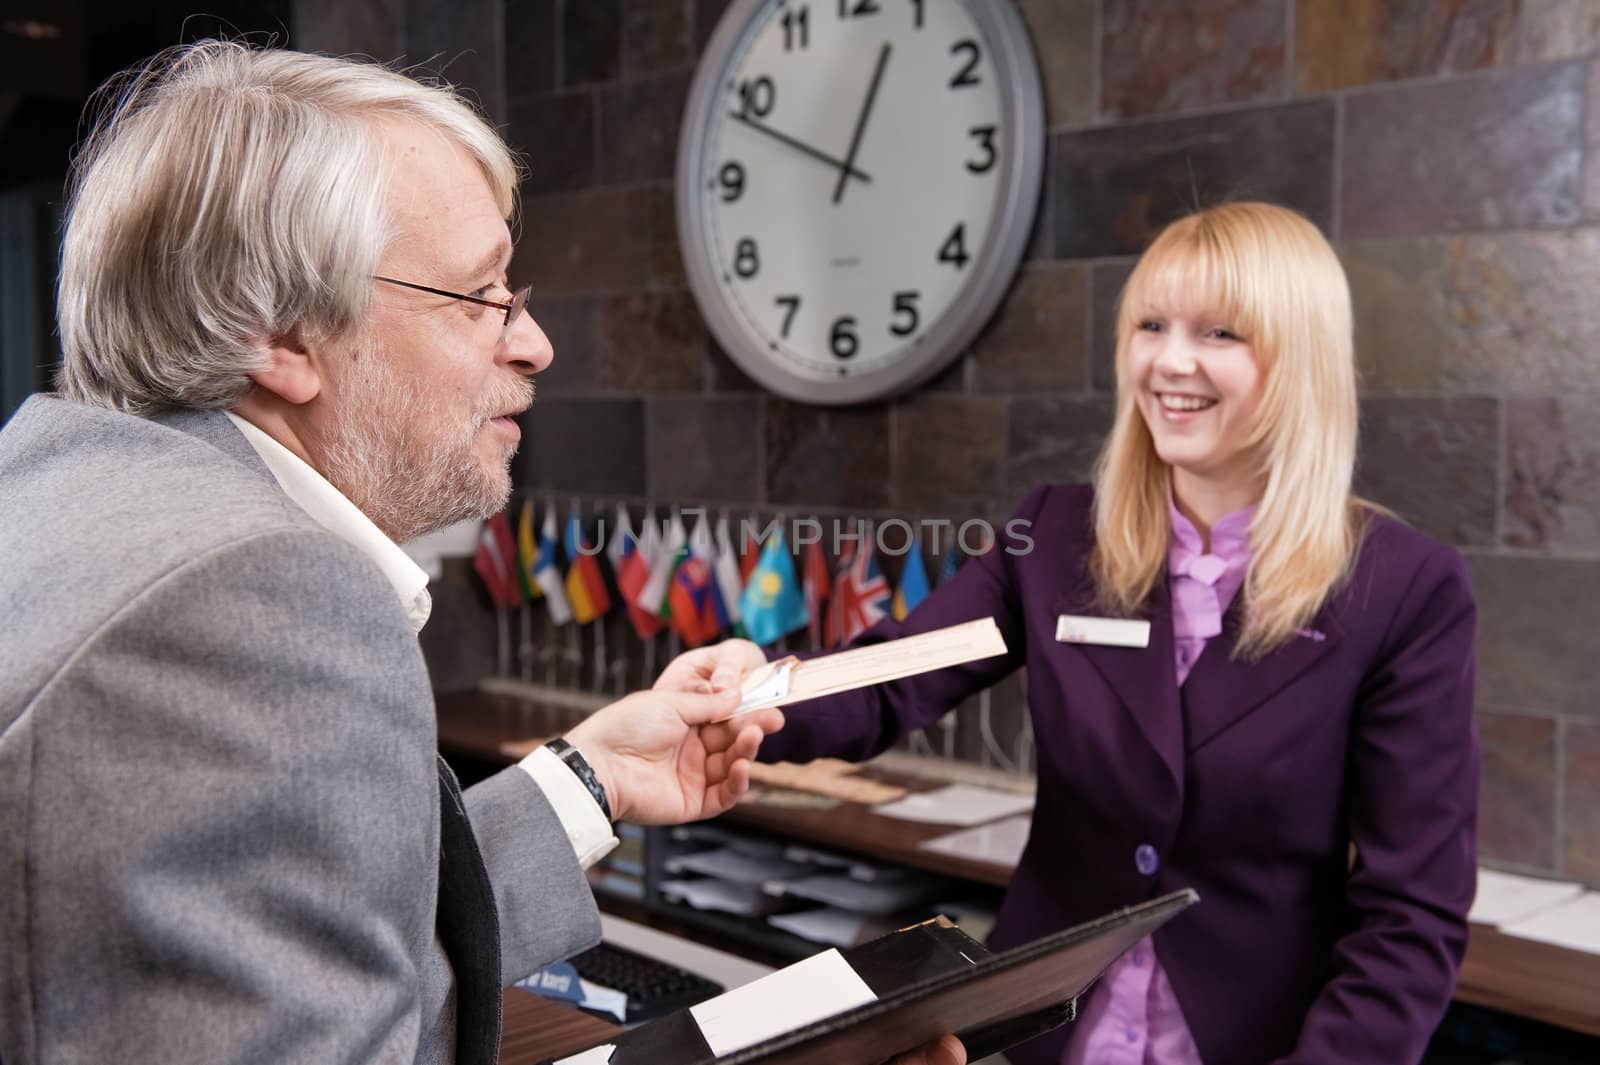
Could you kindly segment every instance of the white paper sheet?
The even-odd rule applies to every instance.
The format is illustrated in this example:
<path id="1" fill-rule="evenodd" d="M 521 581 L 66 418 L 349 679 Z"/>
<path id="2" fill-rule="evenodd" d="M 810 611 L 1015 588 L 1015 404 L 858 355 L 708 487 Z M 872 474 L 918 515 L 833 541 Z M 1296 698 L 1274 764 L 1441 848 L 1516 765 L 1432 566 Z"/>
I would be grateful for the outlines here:
<path id="1" fill-rule="evenodd" d="M 1571 882 L 1548 880 L 1506 873 L 1479 868 L 1476 895 L 1468 920 L 1486 924 L 1500 926 L 1532 916 L 1543 910 L 1578 897 L 1583 891 L 1582 884 Z"/>
<path id="2" fill-rule="evenodd" d="M 910 794 L 897 801 L 873 807 L 873 812 L 880 815 L 918 822 L 971 826 L 1032 810 L 1034 803 L 1032 796 L 1007 793 L 965 784 L 952 784 L 932 791 Z"/>
<path id="3" fill-rule="evenodd" d="M 830 906 L 814 909 L 784 914 L 774 914 L 767 919 L 769 924 L 811 941 L 839 947 L 854 946 L 861 938 L 869 919 L 858 913 Z"/>
<path id="4" fill-rule="evenodd" d="M 613 1044 L 603 1044 L 555 1061 L 555 1065 L 608 1065 L 615 1048 Z"/>
<path id="5" fill-rule="evenodd" d="M 1587 892 L 1579 897 L 1543 910 L 1529 917 L 1503 925 L 1501 929 L 1505 934 L 1561 946 L 1587 953 L 1600 954 L 1600 892 Z"/>
<path id="6" fill-rule="evenodd" d="M 719 1057 L 833 1015 L 875 1001 L 876 996 L 836 949 L 830 949 L 700 1004 L 690 1010 L 708 1046 Z"/>
<path id="7" fill-rule="evenodd" d="M 791 895 L 867 915 L 885 916 L 931 900 L 948 891 L 948 881 L 930 875 L 893 881 L 873 882 L 860 881 L 846 874 L 827 873 L 786 881 L 773 881 L 763 886 L 765 891 L 774 895 Z"/>
<path id="8" fill-rule="evenodd" d="M 920 842 L 918 848 L 972 860 L 1013 867 L 1018 863 L 1029 835 L 1031 820 L 1030 816 L 1014 816 L 996 822 L 965 829 Z"/>

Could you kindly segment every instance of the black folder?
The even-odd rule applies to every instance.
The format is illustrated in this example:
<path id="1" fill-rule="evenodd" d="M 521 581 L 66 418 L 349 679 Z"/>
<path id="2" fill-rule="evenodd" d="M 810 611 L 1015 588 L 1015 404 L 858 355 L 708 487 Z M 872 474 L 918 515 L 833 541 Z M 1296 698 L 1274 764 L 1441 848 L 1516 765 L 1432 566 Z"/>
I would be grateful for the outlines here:
<path id="1" fill-rule="evenodd" d="M 875 1001 L 822 1019 L 718 1058 L 704 1041 L 696 1022 L 687 1008 L 613 1037 L 612 1065 L 789 1065 L 824 1062 L 828 1065 L 874 1065 L 951 1032 L 962 1037 L 970 1060 L 1001 1051 L 1073 1019 L 1076 998 L 1119 956 L 1199 898 L 1193 890 L 1185 889 L 999 953 L 992 953 L 942 918 L 898 931 L 843 952 L 845 958 L 878 997 Z"/>

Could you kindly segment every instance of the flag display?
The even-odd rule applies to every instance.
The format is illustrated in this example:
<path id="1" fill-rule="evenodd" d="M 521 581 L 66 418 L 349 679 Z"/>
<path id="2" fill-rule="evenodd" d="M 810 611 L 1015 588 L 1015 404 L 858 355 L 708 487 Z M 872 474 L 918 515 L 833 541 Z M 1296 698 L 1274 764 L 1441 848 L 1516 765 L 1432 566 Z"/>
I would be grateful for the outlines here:
<path id="1" fill-rule="evenodd" d="M 892 615 L 897 620 L 903 620 L 928 596 L 930 588 L 919 540 L 913 537 L 911 549 L 906 556 L 899 583 L 892 600 Z"/>
<path id="2" fill-rule="evenodd" d="M 830 646 L 836 646 L 847 642 L 888 615 L 890 596 L 888 583 L 878 568 L 872 546 L 868 544 L 860 548 L 852 544 L 841 560 L 841 568 L 832 590 L 832 599 L 828 615 L 827 639 Z"/>
<path id="3" fill-rule="evenodd" d="M 616 548 L 621 558 L 616 564 L 617 580 L 630 623 L 641 641 L 649 639 L 664 629 L 663 620 L 652 611 L 639 606 L 640 594 L 650 579 L 650 560 L 657 549 L 660 536 L 655 518 L 646 515 L 643 520 L 643 536 L 637 540 L 633 538 L 631 524 L 620 544 L 615 536 L 608 548 Z M 618 534 L 622 533 L 623 527 L 619 525 Z"/>
<path id="4" fill-rule="evenodd" d="M 573 615 L 567 599 L 558 558 L 557 526 L 554 508 L 549 508 L 546 512 L 540 536 L 534 570 L 535 583 L 541 588 L 546 606 L 552 622 L 558 625 L 573 621 Z"/>
<path id="5" fill-rule="evenodd" d="M 741 619 L 739 601 L 745 582 L 741 575 L 738 556 L 734 550 L 729 534 L 726 516 L 718 520 L 716 533 L 713 578 L 717 594 L 716 604 L 719 608 L 719 624 L 721 628 L 731 629 L 738 625 Z"/>
<path id="6" fill-rule="evenodd" d="M 565 579 L 565 591 L 575 619 L 579 624 L 586 624 L 610 611 L 611 604 L 596 552 L 584 534 L 579 516 L 573 512 L 567 523 L 565 545 L 568 562 L 568 568 Z"/>
<path id="7" fill-rule="evenodd" d="M 514 561 L 514 545 L 508 521 L 503 511 L 493 515 L 483 523 L 473 561 L 474 569 L 483 581 L 495 606 L 499 608 L 517 607 L 521 601 Z"/>
<path id="8" fill-rule="evenodd" d="M 678 567 L 669 590 L 671 613 L 670 624 L 688 647 L 696 647 L 713 639 L 721 629 L 716 608 L 717 593 L 712 570 L 715 547 L 702 512 L 689 539 L 689 553 Z"/>
<path id="9" fill-rule="evenodd" d="M 517 532 L 516 567 L 519 587 L 525 600 L 530 601 L 541 597 L 543 593 L 535 581 L 533 574 L 537 554 L 536 537 L 534 531 L 534 507 L 531 499 L 524 499 L 520 511 Z"/>
<path id="10" fill-rule="evenodd" d="M 662 618 L 671 618 L 670 594 L 671 585 L 677 569 L 688 556 L 687 537 L 678 513 L 674 511 L 668 523 L 666 532 L 649 562 L 649 577 L 635 600 L 638 606 Z"/>
<path id="11" fill-rule="evenodd" d="M 763 646 L 773 644 L 781 637 L 806 623 L 807 615 L 790 556 L 780 530 L 769 539 L 745 587 L 740 602 L 742 622 L 750 639 Z"/>
<path id="12" fill-rule="evenodd" d="M 821 546 L 816 541 L 807 544 L 805 549 L 802 580 L 805 607 L 808 614 L 808 634 L 813 647 L 822 647 L 827 604 L 831 594 L 831 580 Z"/>

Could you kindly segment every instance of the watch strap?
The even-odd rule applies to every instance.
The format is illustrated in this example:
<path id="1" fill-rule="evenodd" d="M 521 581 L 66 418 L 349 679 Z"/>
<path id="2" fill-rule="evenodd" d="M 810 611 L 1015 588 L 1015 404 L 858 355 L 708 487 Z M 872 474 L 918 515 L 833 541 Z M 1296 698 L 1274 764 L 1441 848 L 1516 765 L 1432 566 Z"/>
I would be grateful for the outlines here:
<path id="1" fill-rule="evenodd" d="M 592 768 L 577 749 L 560 737 L 548 741 L 544 746 L 557 756 L 575 775 L 594 799 L 608 823 L 615 822 L 604 787 L 600 783 Z"/>

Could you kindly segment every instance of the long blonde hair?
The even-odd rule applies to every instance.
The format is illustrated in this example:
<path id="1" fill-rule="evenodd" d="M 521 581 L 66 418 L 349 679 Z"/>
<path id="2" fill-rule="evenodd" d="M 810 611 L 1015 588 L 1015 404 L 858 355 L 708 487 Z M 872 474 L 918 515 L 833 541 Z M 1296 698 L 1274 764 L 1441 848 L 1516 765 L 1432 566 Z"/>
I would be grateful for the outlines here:
<path id="1" fill-rule="evenodd" d="M 1118 312 L 1116 358 L 1118 394 L 1115 422 L 1095 469 L 1095 547 L 1090 566 L 1104 604 L 1125 614 L 1137 611 L 1166 570 L 1171 526 L 1167 505 L 1171 468 L 1160 459 L 1136 401 L 1138 383 L 1129 377 L 1130 340 L 1143 318 L 1201 301 L 1219 314 L 1252 346 L 1263 378 L 1262 394 L 1248 437 L 1265 488 L 1249 528 L 1252 556 L 1243 589 L 1245 617 L 1236 652 L 1251 659 L 1270 651 L 1304 628 L 1349 571 L 1358 550 L 1368 506 L 1351 495 L 1358 420 L 1351 306 L 1347 279 L 1332 248 L 1312 223 L 1288 209 L 1264 203 L 1232 203 L 1199 212 L 1168 225 L 1144 254 L 1125 286 Z"/>

